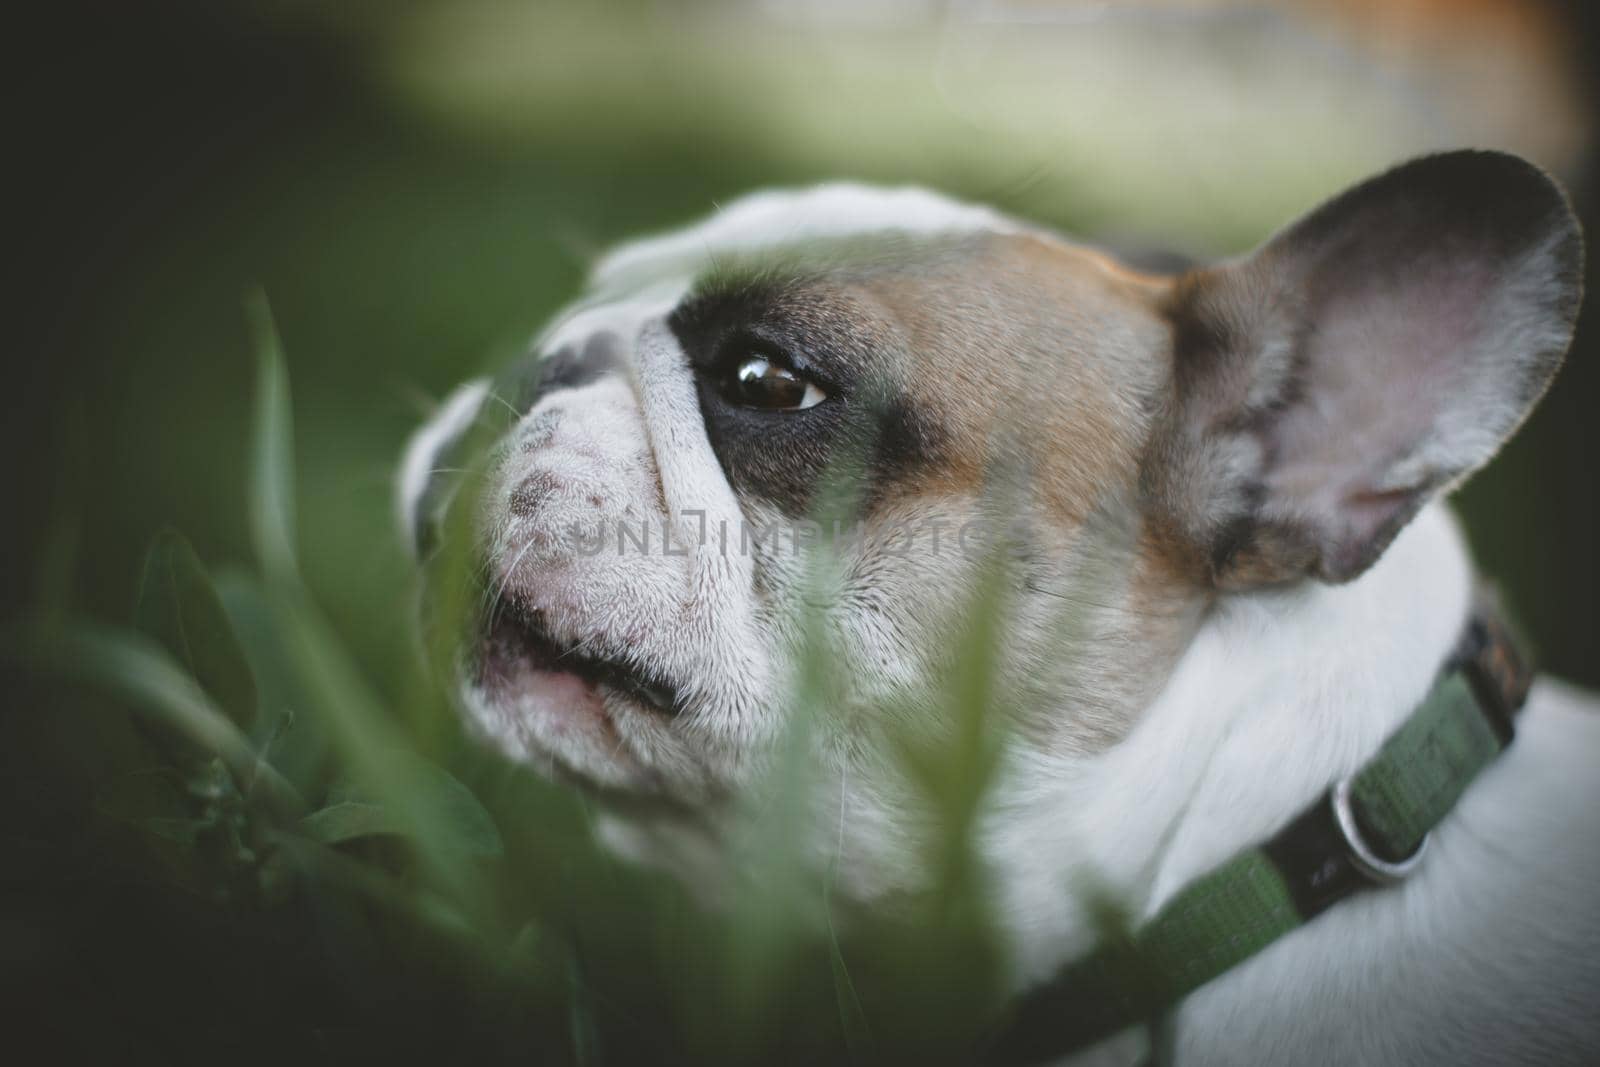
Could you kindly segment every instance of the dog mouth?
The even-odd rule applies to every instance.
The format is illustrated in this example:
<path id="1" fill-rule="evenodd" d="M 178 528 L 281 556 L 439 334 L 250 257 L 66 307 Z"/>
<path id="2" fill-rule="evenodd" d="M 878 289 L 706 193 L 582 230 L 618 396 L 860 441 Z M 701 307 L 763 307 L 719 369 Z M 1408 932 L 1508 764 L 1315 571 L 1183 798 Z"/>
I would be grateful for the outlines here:
<path id="1" fill-rule="evenodd" d="M 552 635 L 543 613 L 504 599 L 494 605 L 486 620 L 478 662 L 479 683 L 491 691 L 513 693 L 520 679 L 543 674 L 567 674 L 601 693 L 621 695 L 666 718 L 675 718 L 683 712 L 682 696 L 675 685 L 658 674 L 620 657 L 606 655 L 591 648 L 592 641 L 563 641 Z"/>

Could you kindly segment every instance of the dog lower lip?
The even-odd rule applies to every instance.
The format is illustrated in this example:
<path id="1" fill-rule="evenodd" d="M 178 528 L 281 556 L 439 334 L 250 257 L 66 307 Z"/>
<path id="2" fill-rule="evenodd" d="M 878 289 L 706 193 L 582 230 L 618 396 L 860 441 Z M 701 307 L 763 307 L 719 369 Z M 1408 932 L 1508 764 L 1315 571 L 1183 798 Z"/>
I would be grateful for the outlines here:
<path id="1" fill-rule="evenodd" d="M 582 643 L 560 642 L 550 634 L 539 612 L 526 610 L 510 602 L 503 602 L 495 606 L 486 624 L 484 641 L 491 654 L 510 655 L 544 670 L 569 673 L 587 682 L 625 694 L 668 717 L 675 717 L 682 711 L 679 695 L 670 683 L 618 660 L 596 655 L 584 649 Z M 479 669 L 488 673 L 492 668 L 485 662 Z"/>

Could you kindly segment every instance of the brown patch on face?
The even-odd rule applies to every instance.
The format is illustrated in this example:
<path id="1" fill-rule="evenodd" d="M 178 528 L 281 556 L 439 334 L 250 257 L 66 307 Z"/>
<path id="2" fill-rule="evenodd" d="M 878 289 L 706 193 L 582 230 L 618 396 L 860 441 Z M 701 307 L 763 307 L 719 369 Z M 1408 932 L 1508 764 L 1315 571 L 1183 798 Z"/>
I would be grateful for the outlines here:
<path id="1" fill-rule="evenodd" d="M 1005 479 L 1026 488 L 1025 498 L 1053 526 L 1079 524 L 1111 495 L 1132 496 L 1154 417 L 1171 391 L 1171 320 L 1161 313 L 1171 281 L 1134 272 L 1096 251 L 1040 234 L 978 234 L 807 249 L 799 261 L 746 272 L 732 282 L 715 283 L 674 311 L 673 326 L 704 383 L 726 373 L 728 355 L 770 350 L 838 391 L 842 402 L 788 420 L 737 412 L 702 390 L 708 429 L 735 486 L 799 516 L 809 508 L 809 491 L 841 442 L 866 449 L 869 490 L 878 502 L 922 494 L 950 497 Z"/>
<path id="2" fill-rule="evenodd" d="M 1206 599 L 1188 542 L 1146 513 L 1142 470 L 1151 439 L 1173 393 L 1173 327 L 1165 311 L 1173 283 L 1128 269 L 1100 253 L 1043 235 L 984 234 L 883 247 L 711 289 L 676 317 L 692 365 L 714 368 L 719 337 L 770 339 L 798 364 L 835 377 L 845 399 L 837 416 L 761 422 L 741 431 L 740 417 L 703 404 L 714 446 L 739 491 L 790 508 L 827 464 L 809 450 L 831 445 L 856 418 L 868 421 L 877 447 L 867 473 L 866 515 L 937 514 L 953 503 L 995 501 L 1026 530 L 1012 557 L 1020 580 L 1016 622 L 1005 641 L 1020 729 L 1043 748 L 1091 753 L 1123 738 L 1191 636 Z M 774 447 L 774 434 L 814 424 L 818 432 Z M 757 464 L 768 458 L 785 474 L 801 473 L 793 487 Z M 950 578 L 935 562 L 927 577 L 936 584 Z"/>
<path id="3" fill-rule="evenodd" d="M 1184 612 L 1198 599 L 1209 598 L 1212 591 L 1208 583 L 1208 568 L 1183 531 L 1157 514 L 1144 513 L 1142 517 L 1136 552 L 1139 563 L 1135 570 L 1131 598 L 1136 610 L 1147 617 L 1158 618 Z"/>
<path id="4" fill-rule="evenodd" d="M 1163 686 L 1174 664 L 1194 635 L 1211 599 L 1189 564 L 1185 545 L 1136 509 L 1119 500 L 1096 512 L 1040 554 L 1035 571 L 1023 581 L 1022 611 L 1033 620 L 1010 634 L 1020 668 L 1015 723 L 1020 733 L 1043 751 L 1093 755 L 1122 740 Z"/>
<path id="5" fill-rule="evenodd" d="M 1189 641 L 1214 594 L 1206 583 L 1207 571 L 1183 533 L 1162 520 L 1145 513 L 1136 549 L 1136 561 L 1129 590 L 1130 615 L 1140 621 L 1134 639 L 1149 655 L 1145 663 L 1148 679 L 1164 679 L 1171 665 Z"/>
<path id="6" fill-rule="evenodd" d="M 1089 753 L 1105 750 L 1125 736 L 1192 637 L 1208 599 L 1203 564 L 1182 532 L 1145 511 L 1141 480 L 1144 457 L 1172 391 L 1173 345 L 1170 319 L 1163 314 L 1171 281 L 1134 272 L 1098 252 L 1037 235 L 977 238 L 935 260 L 854 280 L 854 291 L 869 294 L 896 322 L 902 347 L 898 376 L 910 406 L 940 428 L 944 458 L 896 489 L 904 497 L 979 497 L 994 476 L 1024 478 L 1031 514 L 1048 527 L 1039 546 L 1038 573 L 1024 583 L 1051 622 L 1018 638 L 1038 644 L 1018 654 L 1042 667 L 1024 672 L 1021 729 L 1043 747 Z"/>
<path id="7" fill-rule="evenodd" d="M 995 470 L 1024 477 L 1049 516 L 1063 523 L 1078 524 L 1110 494 L 1132 489 L 1157 402 L 1169 383 L 1170 330 L 1156 310 L 1166 283 L 1128 270 L 1098 253 L 1039 235 L 975 237 L 958 250 L 899 272 L 878 272 L 861 279 L 858 286 L 891 312 L 903 336 L 901 379 L 910 405 L 942 428 L 950 461 L 920 477 L 915 489 L 949 495 L 974 489 Z"/>

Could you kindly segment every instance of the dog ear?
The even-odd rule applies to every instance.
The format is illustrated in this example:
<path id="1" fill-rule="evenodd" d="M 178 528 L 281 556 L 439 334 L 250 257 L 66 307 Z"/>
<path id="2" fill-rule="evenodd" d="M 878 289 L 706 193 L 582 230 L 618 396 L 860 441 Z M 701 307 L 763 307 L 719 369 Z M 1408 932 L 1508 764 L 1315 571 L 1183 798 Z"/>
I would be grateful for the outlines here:
<path id="1" fill-rule="evenodd" d="M 1235 588 L 1312 576 L 1343 582 L 1366 570 L 1426 501 L 1487 461 L 1520 424 L 1551 381 L 1569 343 L 1581 296 L 1582 244 L 1578 225 L 1561 190 L 1536 167 L 1506 153 L 1460 151 L 1415 160 L 1358 185 L 1292 225 L 1247 257 L 1185 275 L 1173 287 L 1175 397 L 1144 474 L 1156 503 L 1206 558 L 1218 586 Z"/>

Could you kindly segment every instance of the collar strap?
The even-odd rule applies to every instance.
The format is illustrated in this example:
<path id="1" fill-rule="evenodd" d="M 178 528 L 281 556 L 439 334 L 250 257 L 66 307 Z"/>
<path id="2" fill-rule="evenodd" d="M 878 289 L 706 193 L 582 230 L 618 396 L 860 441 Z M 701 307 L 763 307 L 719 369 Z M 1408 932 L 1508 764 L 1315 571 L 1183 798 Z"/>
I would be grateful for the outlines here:
<path id="1" fill-rule="evenodd" d="M 1101 947 L 1021 998 L 983 1052 L 985 1061 L 1006 1064 L 1037 1063 L 1081 1049 L 1137 1023 L 1154 1019 L 1186 996 L 1356 891 L 1405 879 L 1423 860 L 1430 830 L 1444 818 L 1470 783 L 1513 739 L 1515 717 L 1525 701 L 1533 673 L 1488 591 L 1480 595 L 1461 640 L 1425 699 L 1365 767 L 1343 780 L 1266 842 L 1245 851 L 1184 888 L 1143 927 Z"/>

